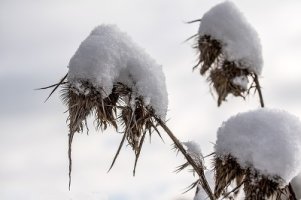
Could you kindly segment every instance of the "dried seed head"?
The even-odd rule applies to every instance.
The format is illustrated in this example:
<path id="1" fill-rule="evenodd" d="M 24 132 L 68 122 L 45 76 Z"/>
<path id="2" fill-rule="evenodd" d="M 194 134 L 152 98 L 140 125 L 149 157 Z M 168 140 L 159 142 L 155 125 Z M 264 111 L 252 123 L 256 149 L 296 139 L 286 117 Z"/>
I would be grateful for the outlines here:
<path id="1" fill-rule="evenodd" d="M 218 58 L 218 57 L 222 56 L 222 47 L 219 41 L 216 40 L 207 35 L 205 35 L 198 38 L 198 43 L 197 48 L 199 51 L 199 61 L 197 66 L 194 67 L 197 67 L 200 63 L 201 65 L 200 71 L 201 75 L 204 75 L 206 72 L 211 66 Z"/>
<path id="2" fill-rule="evenodd" d="M 278 176 L 268 177 L 262 174 L 257 170 L 251 167 L 245 168 L 239 165 L 235 158 L 230 155 L 219 157 L 215 156 L 214 160 L 215 176 L 215 189 L 214 193 L 216 198 L 223 196 L 226 192 L 230 184 L 236 181 L 237 190 L 232 192 L 239 192 L 240 187 L 243 187 L 244 192 L 246 200 L 259 200 L 268 199 L 272 197 L 277 200 L 281 200 L 285 199 L 292 200 L 294 195 L 292 190 L 290 190 L 289 185 L 283 186 L 283 180 Z"/>
<path id="3" fill-rule="evenodd" d="M 84 122 L 88 116 L 94 112 L 97 122 L 97 126 L 103 129 L 106 129 L 108 124 L 113 125 L 117 130 L 117 126 L 115 118 L 116 109 L 116 105 L 118 98 L 118 94 L 113 93 L 108 96 L 104 98 L 101 92 L 88 82 L 84 81 L 77 83 L 77 85 L 69 83 L 65 84 L 62 90 L 62 98 L 64 103 L 68 106 L 69 118 L 68 116 L 69 124 L 69 130 L 71 135 L 77 132 L 83 131 Z"/>
<path id="4" fill-rule="evenodd" d="M 207 76 L 207 80 L 212 86 L 218 97 L 218 106 L 220 106 L 223 101 L 226 101 L 226 97 L 230 94 L 235 96 L 239 96 L 244 98 L 251 88 L 256 87 L 256 89 L 260 89 L 259 83 L 255 82 L 255 73 L 248 71 L 247 67 L 243 63 L 239 61 L 229 61 L 223 52 L 223 46 L 221 42 L 213 38 L 209 35 L 197 36 L 197 43 L 196 48 L 199 53 L 199 60 L 197 64 L 193 69 L 194 69 L 200 66 L 200 71 L 201 75 Z M 248 83 L 248 78 L 253 79 L 253 83 L 250 86 Z M 245 79 L 244 82 L 238 80 L 242 77 Z"/>
<path id="5" fill-rule="evenodd" d="M 109 125 L 113 126 L 116 130 L 122 127 L 124 136 L 121 141 L 110 168 L 112 168 L 126 139 L 127 143 L 131 146 L 135 154 L 134 174 L 143 143 L 147 132 L 151 135 L 154 130 L 160 135 L 155 122 L 157 117 L 152 107 L 145 104 L 142 96 L 138 96 L 133 93 L 132 89 L 121 83 L 114 84 L 112 91 L 108 96 L 104 97 L 100 88 L 96 88 L 89 81 L 77 81 L 76 83 L 64 82 L 61 81 L 57 86 L 62 86 L 62 100 L 68 107 L 69 117 L 68 115 L 69 137 L 69 188 L 70 186 L 72 165 L 71 152 L 73 137 L 76 132 L 82 132 L 86 125 L 86 120 L 88 116 L 94 113 L 96 123 L 98 128 L 105 130 Z M 65 81 L 66 76 L 61 80 Z"/>
<path id="6" fill-rule="evenodd" d="M 238 164 L 235 159 L 230 156 L 228 156 L 224 158 L 222 158 L 215 156 L 214 160 L 215 176 L 215 184 L 216 182 L 214 193 L 216 198 L 219 198 L 222 194 L 226 192 L 228 187 L 231 183 L 232 181 L 237 180 L 241 180 L 244 174 L 244 170 Z"/>
<path id="7" fill-rule="evenodd" d="M 244 185 L 245 199 L 249 200 L 254 199 L 267 199 L 272 196 L 277 194 L 277 191 L 281 191 L 280 185 L 279 182 L 270 179 L 265 176 L 261 175 L 258 171 L 250 169 L 249 168 L 246 172 L 245 181 Z"/>
<path id="8" fill-rule="evenodd" d="M 232 94 L 235 96 L 239 96 L 244 98 L 244 95 L 247 90 L 243 87 L 234 83 L 233 80 L 238 77 L 242 76 L 246 76 L 250 75 L 248 71 L 246 69 L 242 69 L 238 68 L 234 62 L 224 61 L 223 62 L 221 66 L 222 67 L 217 67 L 212 69 L 208 78 L 208 80 L 212 85 L 218 96 L 218 106 L 220 106 L 223 100 L 224 101 L 225 101 L 228 94 Z"/>

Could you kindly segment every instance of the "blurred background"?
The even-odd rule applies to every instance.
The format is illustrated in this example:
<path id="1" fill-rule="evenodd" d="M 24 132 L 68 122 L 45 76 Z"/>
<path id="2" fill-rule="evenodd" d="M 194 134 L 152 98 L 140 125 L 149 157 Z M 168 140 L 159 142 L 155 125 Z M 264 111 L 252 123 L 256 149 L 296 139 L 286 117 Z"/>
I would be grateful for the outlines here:
<path id="1" fill-rule="evenodd" d="M 197 178 L 187 171 L 177 174 L 173 172 L 177 166 L 185 162 L 181 154 L 177 155 L 172 149 L 172 143 L 163 132 L 164 143 L 155 134 L 150 143 L 145 143 L 138 165 L 136 176 L 132 176 L 134 156 L 129 146 L 124 148 L 111 172 L 107 172 L 122 136 L 111 130 L 104 132 L 94 130 L 92 120 L 89 121 L 90 129 L 89 136 L 84 133 L 75 135 L 73 146 L 73 170 L 71 191 L 68 191 L 67 127 L 66 120 L 66 107 L 61 103 L 58 91 L 45 104 L 44 102 L 50 91 L 37 91 L 33 89 L 54 84 L 66 74 L 69 60 L 80 44 L 95 26 L 105 23 L 116 24 L 126 32 L 158 62 L 162 65 L 166 76 L 169 99 L 168 125 L 181 141 L 195 141 L 199 143 L 205 156 L 212 152 L 218 128 L 224 120 L 237 113 L 260 107 L 257 95 L 251 95 L 245 100 L 231 97 L 218 109 L 215 97 L 211 95 L 208 83 L 196 70 L 193 74 L 192 69 L 197 59 L 196 51 L 192 49 L 193 41 L 183 42 L 198 31 L 198 23 L 186 24 L 185 22 L 201 18 L 206 11 L 221 1 L 213 0 L 85 0 L 21 0 L 0 0 L 0 168 L 0 199 L 7 200 L 131 200 L 174 200 L 193 199 L 194 191 L 183 194 L 184 190 Z M 266 105 L 272 108 L 285 109 L 301 118 L 301 58 L 301 19 L 301 1 L 296 0 L 278 1 L 259 1 L 235 0 L 234 2 L 258 32 L 262 42 L 264 62 L 264 69 L 260 80 Z"/>

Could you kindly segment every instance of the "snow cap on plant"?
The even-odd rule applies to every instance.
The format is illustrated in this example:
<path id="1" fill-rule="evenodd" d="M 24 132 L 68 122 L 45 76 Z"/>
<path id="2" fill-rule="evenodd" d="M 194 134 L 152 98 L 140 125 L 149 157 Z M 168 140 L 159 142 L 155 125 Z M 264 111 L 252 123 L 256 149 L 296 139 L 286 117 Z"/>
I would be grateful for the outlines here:
<path id="1" fill-rule="evenodd" d="M 297 199 L 301 199 L 301 173 L 299 173 L 291 182 L 293 190 L 294 188 L 295 194 Z"/>
<path id="2" fill-rule="evenodd" d="M 264 108 L 248 112 L 237 114 L 222 124 L 222 126 L 218 129 L 214 164 L 216 172 L 216 180 L 215 195 L 219 197 L 232 181 L 236 180 L 238 185 L 244 186 L 244 191 L 247 199 L 266 199 L 271 196 L 278 197 L 280 200 L 281 195 L 286 194 L 288 198 L 290 195 L 289 184 L 293 178 L 301 172 L 301 122 L 296 116 L 292 115 L 285 111 Z"/>
<path id="3" fill-rule="evenodd" d="M 136 157 L 134 170 L 136 165 L 145 136 L 148 132 L 150 135 L 154 129 L 159 135 L 156 125 L 155 118 L 164 120 L 167 110 L 168 101 L 165 81 L 165 77 L 162 71 L 162 67 L 155 62 L 144 50 L 136 45 L 127 34 L 119 30 L 118 26 L 112 25 L 102 25 L 95 28 L 85 40 L 80 45 L 74 56 L 70 60 L 68 73 L 56 86 L 54 90 L 59 86 L 63 86 L 62 93 L 62 99 L 67 104 L 69 113 L 68 119 L 69 123 L 69 176 L 71 172 L 71 145 L 74 133 L 83 131 L 88 116 L 93 114 L 98 128 L 105 130 L 109 125 L 113 126 L 117 130 L 121 129 L 124 134 L 115 157 L 111 166 L 112 167 L 125 141 L 133 148 Z"/>
<path id="4" fill-rule="evenodd" d="M 199 62 L 194 68 L 194 69 L 200 66 L 200 71 L 201 75 L 205 75 L 209 71 L 208 80 L 212 85 L 218 96 L 218 106 L 220 106 L 223 100 L 224 102 L 229 94 L 244 97 L 248 90 L 253 87 L 253 83 L 249 85 L 249 79 L 254 80 L 257 76 L 261 74 L 263 64 L 260 40 L 256 32 L 253 28 L 247 21 L 243 15 L 232 2 L 226 1 L 215 6 L 205 13 L 201 20 L 196 21 L 201 21 L 197 35 L 197 43 L 196 47 L 199 53 Z"/>

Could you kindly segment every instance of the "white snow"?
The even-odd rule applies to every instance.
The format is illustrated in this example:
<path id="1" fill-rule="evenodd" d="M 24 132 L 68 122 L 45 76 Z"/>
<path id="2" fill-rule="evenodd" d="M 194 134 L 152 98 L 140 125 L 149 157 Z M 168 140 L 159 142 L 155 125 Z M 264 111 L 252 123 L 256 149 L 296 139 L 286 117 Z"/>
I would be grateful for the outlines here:
<path id="1" fill-rule="evenodd" d="M 199 35 L 209 35 L 213 38 L 221 42 L 222 46 L 222 50 L 227 60 L 231 61 L 235 61 L 238 65 L 238 67 L 247 68 L 251 72 L 253 72 L 257 74 L 261 74 L 263 62 L 262 55 L 261 45 L 260 40 L 257 33 L 251 25 L 247 21 L 243 15 L 238 9 L 235 4 L 229 1 L 226 1 L 217 5 L 212 8 L 202 17 L 201 22 L 199 29 Z"/>
<path id="2" fill-rule="evenodd" d="M 238 86 L 245 90 L 249 89 L 248 88 L 249 81 L 247 76 L 242 75 L 242 76 L 235 77 L 232 81 L 233 84 Z"/>
<path id="3" fill-rule="evenodd" d="M 188 142 L 183 142 L 183 145 L 187 146 L 186 147 L 187 152 L 197 165 L 201 167 L 203 166 L 204 161 L 200 146 L 197 142 L 191 141 L 186 141 Z"/>
<path id="4" fill-rule="evenodd" d="M 297 199 L 301 199 L 301 173 L 299 173 L 292 181 L 291 183 L 294 191 L 297 198 Z"/>
<path id="5" fill-rule="evenodd" d="M 81 44 L 75 54 L 71 59 L 69 64 L 68 81 L 75 87 L 80 81 L 87 81 L 89 82 L 106 96 L 110 94 L 114 84 L 118 82 L 122 82 L 133 89 L 135 95 L 144 97 L 146 103 L 152 106 L 158 116 L 164 118 L 166 114 L 168 101 L 164 73 L 163 75 L 162 67 L 155 62 L 144 50 L 136 45 L 126 33 L 120 31 L 118 27 L 114 25 L 100 25 L 94 29 L 91 33 Z"/>
<path id="6" fill-rule="evenodd" d="M 282 178 L 285 184 L 287 184 L 297 175 L 301 172 L 301 122 L 297 117 L 285 111 L 264 108 L 256 110 L 235 115 L 221 125 L 223 126 L 218 129 L 216 146 L 215 147 L 217 155 L 222 157 L 231 154 L 243 168 L 252 167 L 259 171 L 262 174 L 268 176 L 271 180 L 277 176 Z"/>
<path id="7" fill-rule="evenodd" d="M 199 157 L 203 157 L 202 154 L 200 146 L 197 142 L 193 141 L 186 141 L 188 142 L 183 142 L 183 143 L 187 148 L 187 150 L 188 154 L 195 155 Z"/>

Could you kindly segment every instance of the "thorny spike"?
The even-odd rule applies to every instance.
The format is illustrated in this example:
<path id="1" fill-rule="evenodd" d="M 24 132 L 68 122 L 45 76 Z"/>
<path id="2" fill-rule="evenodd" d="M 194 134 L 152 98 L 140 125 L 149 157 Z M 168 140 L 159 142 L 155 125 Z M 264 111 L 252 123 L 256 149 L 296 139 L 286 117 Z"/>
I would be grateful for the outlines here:
<path id="1" fill-rule="evenodd" d="M 46 87 L 39 88 L 38 90 L 48 89 L 52 87 L 54 87 L 54 88 L 50 93 L 49 95 L 44 102 L 46 102 L 51 96 L 58 88 L 60 86 L 67 83 L 68 82 L 64 82 L 65 78 L 66 79 L 68 75 L 68 73 L 56 84 L 54 84 L 50 86 Z"/>

